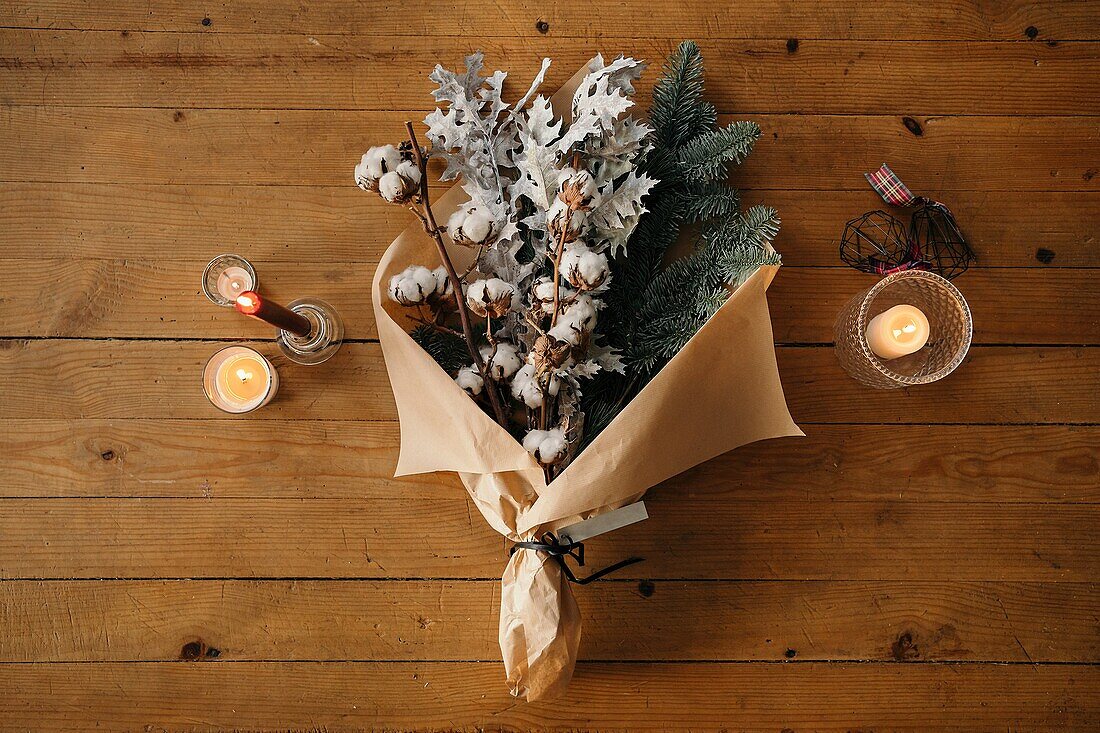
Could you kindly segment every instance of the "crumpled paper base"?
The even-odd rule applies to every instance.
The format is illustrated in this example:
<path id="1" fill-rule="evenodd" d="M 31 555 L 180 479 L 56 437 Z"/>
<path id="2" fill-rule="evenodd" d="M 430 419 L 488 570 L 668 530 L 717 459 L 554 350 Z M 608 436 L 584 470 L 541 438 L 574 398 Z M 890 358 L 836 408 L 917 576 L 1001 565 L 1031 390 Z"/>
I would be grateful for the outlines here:
<path id="1" fill-rule="evenodd" d="M 534 458 L 505 430 L 477 406 L 408 334 L 414 326 L 402 308 L 385 297 L 389 278 L 412 263 L 433 266 L 438 258 L 434 244 L 415 221 L 386 249 L 375 274 L 372 295 L 377 327 L 401 424 L 401 452 L 395 476 L 455 470 L 489 525 L 512 541 L 538 539 L 543 533 L 636 501 L 650 487 L 712 457 L 759 439 L 803 435 L 788 413 L 778 373 L 765 291 L 779 268 L 765 266 L 751 276 L 687 344 L 584 451 L 548 486 Z M 556 696 L 566 688 L 576 661 L 582 623 L 571 586 L 555 560 L 529 549 L 513 553 L 503 572 L 499 639 L 511 694 L 533 700 Z M 432 202 L 437 220 L 444 220 L 467 199 L 457 185 Z M 551 99 L 556 110 L 568 110 L 572 93 L 587 69 L 583 69 Z M 470 251 L 456 246 L 450 253 L 460 271 L 470 260 Z"/>

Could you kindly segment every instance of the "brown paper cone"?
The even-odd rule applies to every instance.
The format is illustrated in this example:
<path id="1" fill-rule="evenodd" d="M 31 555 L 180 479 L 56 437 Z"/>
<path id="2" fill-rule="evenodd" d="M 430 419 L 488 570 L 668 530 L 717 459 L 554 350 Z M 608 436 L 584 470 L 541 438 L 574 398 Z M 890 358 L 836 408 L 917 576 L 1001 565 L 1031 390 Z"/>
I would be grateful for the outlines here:
<path id="1" fill-rule="evenodd" d="M 634 501 L 652 486 L 707 459 L 759 439 L 803 435 L 788 413 L 777 368 L 765 291 L 779 268 L 765 266 L 752 275 L 686 345 L 571 464 L 548 487 L 536 462 L 511 435 L 486 414 L 409 336 L 412 325 L 401 307 L 387 299 L 384 285 L 390 277 L 411 264 L 434 266 L 439 254 L 418 223 L 413 223 L 389 246 L 376 271 L 372 295 L 378 331 L 400 419 L 401 447 L 396 476 L 439 471 L 457 471 L 473 500 L 492 527 L 513 542 L 541 537 L 543 533 Z M 532 700 L 554 696 L 566 687 L 575 664 L 580 634 L 580 618 L 572 590 L 556 561 L 531 550 L 520 550 L 511 557 L 502 576 L 500 643 L 511 693 Z M 432 203 L 437 220 L 443 220 L 467 199 L 457 185 Z M 586 69 L 582 70 L 552 98 L 556 109 L 568 109 L 569 98 Z M 460 270 L 470 260 L 470 252 L 454 246 L 450 252 Z"/>

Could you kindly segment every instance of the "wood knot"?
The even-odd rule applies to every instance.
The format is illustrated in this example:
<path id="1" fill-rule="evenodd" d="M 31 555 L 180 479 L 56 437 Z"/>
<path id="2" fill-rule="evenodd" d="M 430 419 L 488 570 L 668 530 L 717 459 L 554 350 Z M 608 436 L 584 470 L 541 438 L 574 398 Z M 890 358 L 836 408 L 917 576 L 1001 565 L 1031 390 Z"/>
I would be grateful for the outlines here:
<path id="1" fill-rule="evenodd" d="M 1025 36 L 1030 39 L 1034 39 L 1038 36 L 1039 30 L 1034 26 L 1028 26 L 1024 32 Z"/>
<path id="2" fill-rule="evenodd" d="M 1045 248 L 1038 248 L 1035 255 L 1036 260 L 1043 264 L 1049 264 L 1054 260 L 1056 253 L 1052 250 Z"/>
<path id="3" fill-rule="evenodd" d="M 173 115 L 173 121 L 177 123 L 182 121 L 185 117 L 184 111 L 176 110 Z"/>
<path id="4" fill-rule="evenodd" d="M 549 30 L 549 23 L 540 19 L 536 22 L 535 26 L 537 31 L 542 34 L 546 34 Z"/>
<path id="5" fill-rule="evenodd" d="M 918 137 L 923 135 L 923 129 L 920 123 L 916 119 L 906 116 L 901 119 L 904 125 L 913 135 Z"/>
<path id="6" fill-rule="evenodd" d="M 212 25 L 212 21 L 210 17 L 205 17 L 201 20 L 201 24 L 205 27 L 209 27 Z"/>
<path id="7" fill-rule="evenodd" d="M 795 53 L 799 47 L 799 40 L 795 38 L 791 38 L 786 41 L 786 48 L 788 53 Z"/>
<path id="8" fill-rule="evenodd" d="M 906 661 L 920 657 L 919 651 L 913 640 L 911 632 L 907 631 L 899 635 L 895 641 L 891 646 L 891 651 L 893 658 L 897 661 Z"/>
<path id="9" fill-rule="evenodd" d="M 655 591 L 655 587 L 654 583 L 648 580 L 639 581 L 638 587 L 638 591 L 643 597 L 648 598 L 652 596 Z"/>
<path id="10" fill-rule="evenodd" d="M 797 651 L 791 648 L 787 648 L 784 654 L 785 658 L 790 659 L 794 659 L 797 655 Z"/>
<path id="11" fill-rule="evenodd" d="M 106 462 L 109 462 L 115 459 L 116 455 L 114 451 L 110 449 L 107 449 L 100 453 L 101 459 Z"/>
<path id="12" fill-rule="evenodd" d="M 220 650 L 216 648 L 207 646 L 202 640 L 194 640 L 183 645 L 180 652 L 179 659 L 187 661 L 195 661 L 211 659 L 217 659 L 220 655 Z"/>

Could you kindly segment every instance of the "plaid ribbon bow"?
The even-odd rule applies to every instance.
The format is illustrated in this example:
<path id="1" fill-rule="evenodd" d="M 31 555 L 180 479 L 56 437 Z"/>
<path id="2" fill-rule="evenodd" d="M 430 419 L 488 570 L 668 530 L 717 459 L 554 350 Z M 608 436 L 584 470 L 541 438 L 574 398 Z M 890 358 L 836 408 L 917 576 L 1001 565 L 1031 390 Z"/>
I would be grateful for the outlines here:
<path id="1" fill-rule="evenodd" d="M 864 174 L 871 187 L 890 205 L 901 207 L 908 207 L 922 203 L 943 206 L 924 197 L 916 196 L 885 163 L 876 171 Z M 868 258 L 868 264 L 873 268 L 874 272 L 883 276 L 910 269 L 931 270 L 932 266 L 924 257 L 919 241 L 911 235 L 908 239 L 908 248 L 904 261 L 897 263 L 885 262 L 873 257 Z"/>
<path id="2" fill-rule="evenodd" d="M 889 204 L 901 207 L 907 207 L 920 202 L 921 198 L 914 195 L 911 191 L 889 167 L 884 163 L 878 170 L 870 173 L 864 173 L 865 177 L 874 190 Z"/>

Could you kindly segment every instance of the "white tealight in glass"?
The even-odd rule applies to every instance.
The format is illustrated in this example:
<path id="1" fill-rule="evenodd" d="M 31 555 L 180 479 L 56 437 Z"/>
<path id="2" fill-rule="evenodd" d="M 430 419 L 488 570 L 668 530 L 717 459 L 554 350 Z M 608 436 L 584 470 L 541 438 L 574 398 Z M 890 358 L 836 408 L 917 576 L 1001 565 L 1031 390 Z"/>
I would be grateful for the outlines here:
<path id="1" fill-rule="evenodd" d="M 898 304 L 871 319 L 866 329 L 865 336 L 869 348 L 879 357 L 886 360 L 896 359 L 916 352 L 925 346 L 929 338 L 930 328 L 928 317 L 918 308 L 909 304 Z"/>
<path id="2" fill-rule="evenodd" d="M 258 281 L 252 265 L 241 256 L 230 254 L 222 254 L 210 261 L 203 272 L 202 289 L 207 298 L 217 305 L 225 307 L 233 307 L 238 296 L 243 293 L 256 290 Z"/>
<path id="3" fill-rule="evenodd" d="M 207 363 L 203 375 L 203 385 L 206 395 L 213 405 L 226 412 L 238 414 L 253 411 L 269 403 L 277 392 L 279 383 L 278 374 L 271 362 L 254 349 L 241 346 L 232 346 L 223 349 L 214 354 Z"/>

